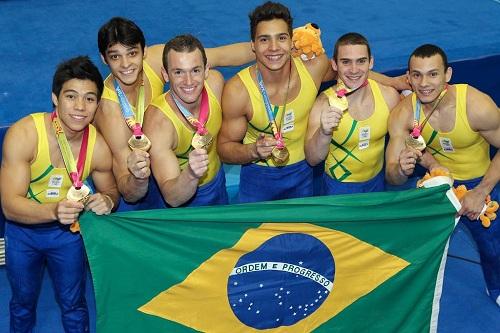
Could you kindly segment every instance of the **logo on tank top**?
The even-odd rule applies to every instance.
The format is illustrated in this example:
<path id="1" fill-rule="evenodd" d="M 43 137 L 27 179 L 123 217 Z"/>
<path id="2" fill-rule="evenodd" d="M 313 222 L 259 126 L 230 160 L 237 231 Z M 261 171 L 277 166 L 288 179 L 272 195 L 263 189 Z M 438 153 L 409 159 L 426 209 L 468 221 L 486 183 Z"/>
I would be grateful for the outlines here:
<path id="1" fill-rule="evenodd" d="M 440 144 L 444 152 L 451 153 L 455 152 L 454 149 L 452 142 L 453 141 L 449 138 L 441 137 L 439 138 Z"/>
<path id="2" fill-rule="evenodd" d="M 369 146 L 369 142 L 371 134 L 370 133 L 370 127 L 368 126 L 364 126 L 366 127 L 360 127 L 359 130 L 359 140 L 358 149 L 360 150 L 367 149 Z"/>
<path id="3" fill-rule="evenodd" d="M 283 121 L 282 132 L 285 133 L 292 131 L 293 132 L 295 119 L 294 111 L 293 109 L 291 110 L 287 110 L 284 115 L 283 117 Z"/>
<path id="4" fill-rule="evenodd" d="M 56 188 L 60 188 L 62 186 L 63 180 L 63 176 L 61 175 L 52 175 L 49 180 L 48 183 L 48 187 Z"/>

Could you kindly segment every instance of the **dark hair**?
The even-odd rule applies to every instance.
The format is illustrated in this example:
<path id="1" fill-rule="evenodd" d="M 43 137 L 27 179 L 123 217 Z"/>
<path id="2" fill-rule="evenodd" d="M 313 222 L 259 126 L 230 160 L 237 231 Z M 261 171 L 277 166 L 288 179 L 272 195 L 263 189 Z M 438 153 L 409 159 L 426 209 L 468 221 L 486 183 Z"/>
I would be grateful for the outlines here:
<path id="1" fill-rule="evenodd" d="M 133 21 L 120 17 L 114 17 L 103 25 L 98 32 L 98 45 L 99 51 L 104 58 L 105 56 L 106 50 L 113 45 L 118 43 L 130 47 L 140 44 L 142 51 L 144 51 L 145 45 L 145 38 L 142 31 Z"/>
<path id="2" fill-rule="evenodd" d="M 58 97 L 64 84 L 64 83 L 72 79 L 89 80 L 95 83 L 97 88 L 97 97 L 99 102 L 104 86 L 103 79 L 98 69 L 87 56 L 79 56 L 65 61 L 59 64 L 53 77 L 52 92 Z"/>
<path id="3" fill-rule="evenodd" d="M 341 36 L 336 42 L 334 47 L 333 56 L 334 60 L 337 61 L 338 54 L 338 50 L 340 46 L 349 45 L 364 45 L 367 47 L 368 53 L 369 58 L 371 58 L 371 50 L 367 39 L 362 35 L 358 33 L 353 32 L 349 32 Z"/>
<path id="4" fill-rule="evenodd" d="M 164 47 L 162 60 L 165 70 L 168 70 L 168 54 L 171 49 L 177 52 L 194 52 L 197 48 L 201 52 L 205 68 L 207 64 L 207 58 L 204 47 L 201 43 L 197 38 L 190 34 L 185 34 L 183 35 L 179 35 L 171 39 L 166 43 Z"/>
<path id="5" fill-rule="evenodd" d="M 292 31 L 293 19 L 288 8 L 282 4 L 269 1 L 255 8 L 249 15 L 250 20 L 251 36 L 251 40 L 255 41 L 256 28 L 259 23 L 263 21 L 269 21 L 275 19 L 281 19 L 285 21 L 288 27 L 288 31 L 291 38 L 294 31 Z"/>
<path id="6" fill-rule="evenodd" d="M 435 45 L 431 44 L 424 44 L 415 49 L 410 56 L 408 60 L 408 71 L 410 68 L 410 61 L 412 57 L 425 58 L 431 57 L 437 54 L 441 56 L 443 63 L 445 72 L 447 70 L 449 66 L 447 56 L 443 50 L 439 47 Z"/>

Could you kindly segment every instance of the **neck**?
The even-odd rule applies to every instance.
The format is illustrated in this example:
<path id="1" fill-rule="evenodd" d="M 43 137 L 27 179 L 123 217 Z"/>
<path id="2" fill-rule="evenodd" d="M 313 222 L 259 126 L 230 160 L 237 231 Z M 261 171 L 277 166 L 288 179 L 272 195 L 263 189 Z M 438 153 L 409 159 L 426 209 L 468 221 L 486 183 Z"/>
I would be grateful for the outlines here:
<path id="1" fill-rule="evenodd" d="M 141 71 L 138 76 L 136 81 L 132 84 L 128 85 L 119 80 L 114 76 L 113 75 L 113 79 L 117 81 L 120 87 L 126 95 L 137 92 L 139 87 L 142 85 L 143 79 L 143 71 Z"/>
<path id="2" fill-rule="evenodd" d="M 200 94 L 195 101 L 191 103 L 188 103 L 184 102 L 178 95 L 177 96 L 173 90 L 170 90 L 170 94 L 172 99 L 172 101 L 177 108 L 177 106 L 173 98 L 174 95 L 176 99 L 176 100 L 190 112 L 193 116 L 198 117 L 200 111 L 201 105 L 201 101 L 202 95 Z"/>
<path id="3" fill-rule="evenodd" d="M 264 66 L 257 63 L 256 68 L 261 74 L 265 85 L 282 85 L 286 86 L 290 77 L 292 68 L 292 59 L 290 56 L 289 62 L 286 63 L 281 69 L 277 70 L 270 70 Z"/>

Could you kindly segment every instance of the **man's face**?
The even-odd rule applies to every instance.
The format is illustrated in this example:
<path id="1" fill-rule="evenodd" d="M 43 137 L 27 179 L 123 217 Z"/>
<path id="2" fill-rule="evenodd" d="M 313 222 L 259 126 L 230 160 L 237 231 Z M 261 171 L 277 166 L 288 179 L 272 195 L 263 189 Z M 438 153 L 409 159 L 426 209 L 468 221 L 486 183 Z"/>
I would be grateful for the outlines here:
<path id="1" fill-rule="evenodd" d="M 410 67 L 407 73 L 409 81 L 419 100 L 425 104 L 434 102 L 438 97 L 445 87 L 446 84 L 451 78 L 452 71 L 450 67 L 445 69 L 441 55 L 437 54 L 430 57 L 426 57 L 424 58 L 412 56 L 410 60 Z"/>
<path id="2" fill-rule="evenodd" d="M 204 66 L 201 50 L 197 49 L 191 52 L 178 52 L 174 50 L 170 50 L 167 55 L 168 59 L 168 69 L 162 71 L 165 80 L 170 83 L 170 88 L 183 103 L 188 104 L 197 102 L 204 86 L 204 81 L 208 78 L 209 68 Z"/>
<path id="3" fill-rule="evenodd" d="M 72 79 L 63 83 L 63 85 L 58 97 L 53 92 L 52 96 L 52 100 L 57 109 L 58 115 L 68 135 L 71 132 L 81 132 L 88 124 L 92 122 L 98 105 L 98 90 L 96 84 L 92 81 L 88 80 Z"/>
<path id="4" fill-rule="evenodd" d="M 288 27 L 285 21 L 281 19 L 275 19 L 268 21 L 259 22 L 256 28 L 255 41 L 252 42 L 252 48 L 255 52 L 257 62 L 261 65 L 272 71 L 276 71 L 282 69 L 288 62 L 292 45 L 291 37 L 289 34 Z"/>
<path id="5" fill-rule="evenodd" d="M 102 59 L 109 67 L 114 77 L 124 85 L 132 85 L 142 78 L 139 76 L 142 74 L 143 66 L 143 60 L 145 56 L 145 52 L 143 53 L 139 43 L 131 47 L 117 43 L 109 47 L 106 51 L 105 58 L 101 54 Z"/>
<path id="6" fill-rule="evenodd" d="M 338 72 L 338 76 L 345 84 L 349 89 L 356 89 L 362 85 L 367 80 L 369 73 L 373 66 L 373 58 L 369 56 L 367 45 L 342 45 L 338 47 L 337 56 L 337 60 L 333 59 L 332 64 L 333 69 Z"/>

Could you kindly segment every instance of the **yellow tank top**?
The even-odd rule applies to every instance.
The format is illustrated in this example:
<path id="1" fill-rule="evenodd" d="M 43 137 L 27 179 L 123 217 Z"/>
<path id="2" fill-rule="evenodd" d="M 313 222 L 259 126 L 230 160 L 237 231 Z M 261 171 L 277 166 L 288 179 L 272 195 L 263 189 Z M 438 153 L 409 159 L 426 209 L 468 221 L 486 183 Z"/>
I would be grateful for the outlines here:
<path id="1" fill-rule="evenodd" d="M 163 93 L 164 84 L 161 79 L 154 71 L 148 63 L 145 60 L 143 63 L 143 70 L 149 84 L 149 88 L 152 94 L 151 99 L 152 100 Z M 112 74 L 109 74 L 105 81 L 103 92 L 101 98 L 104 99 L 119 103 L 118 97 L 114 88 L 114 84 L 112 81 Z M 113 89 L 110 88 L 105 84 L 111 81 Z M 132 109 L 135 115 L 136 113 L 136 108 L 133 104 Z M 147 100 L 145 103 L 145 108 L 149 104 Z"/>
<path id="2" fill-rule="evenodd" d="M 30 167 L 31 173 L 31 178 L 30 183 L 26 197 L 40 203 L 49 203 L 58 202 L 65 198 L 67 192 L 72 184 L 67 171 L 65 168 L 55 168 L 51 163 L 47 134 L 45 124 L 45 117 L 46 113 L 35 113 L 31 115 L 34 121 L 36 127 L 38 139 L 37 152 L 36 158 Z M 90 168 L 96 137 L 96 129 L 91 125 L 89 125 L 89 138 L 85 164 L 82 177 L 83 180 L 87 178 L 90 173 Z"/>
<path id="3" fill-rule="evenodd" d="M 188 156 L 192 149 L 191 142 L 196 130 L 187 126 L 172 109 L 166 100 L 166 93 L 152 100 L 151 104 L 163 112 L 164 115 L 172 122 L 177 134 L 177 146 L 174 151 L 176 155 L 181 170 L 184 170 L 188 163 Z M 222 120 L 222 113 L 220 103 L 206 82 L 205 85 L 209 98 L 209 115 L 207 120 L 206 127 L 209 133 L 214 136 L 214 141 L 208 151 L 209 164 L 207 172 L 199 181 L 199 186 L 209 183 L 217 174 L 220 168 L 221 163 L 216 150 L 216 143 Z"/>
<path id="4" fill-rule="evenodd" d="M 467 118 L 466 106 L 467 88 L 467 84 L 454 84 L 456 91 L 456 102 L 455 125 L 453 129 L 449 132 L 436 132 L 429 123 L 423 128 L 422 135 L 427 144 L 427 149 L 441 165 L 449 169 L 454 179 L 461 180 L 468 180 L 483 176 L 490 165 L 489 146 L 488 142 L 477 132 L 471 129 Z M 416 110 L 416 96 L 414 92 L 412 96 L 413 109 Z M 419 124 L 426 118 L 424 114 L 421 110 Z"/>
<path id="5" fill-rule="evenodd" d="M 293 164 L 301 161 L 305 159 L 304 148 L 304 143 L 308 120 L 308 116 L 317 95 L 318 91 L 312 78 L 308 71 L 300 59 L 293 58 L 295 66 L 298 72 L 301 86 L 299 93 L 295 99 L 287 104 L 285 114 L 283 115 L 284 106 L 280 106 L 275 118 L 278 126 L 281 126 L 286 146 L 289 151 L 290 155 L 287 165 Z M 251 101 L 253 112 L 253 116 L 249 123 L 243 142 L 244 144 L 255 143 L 260 133 L 264 133 L 272 135 L 272 131 L 266 111 L 262 96 L 257 85 L 253 80 L 250 74 L 249 66 L 238 73 L 239 78 L 241 79 L 247 90 Z M 269 160 L 255 162 L 258 164 L 272 167 L 276 167 L 270 159 Z M 273 111 L 275 106 L 272 105 Z"/>
<path id="6" fill-rule="evenodd" d="M 344 113 L 337 129 L 333 134 L 328 155 L 325 162 L 325 172 L 334 179 L 344 182 L 362 182 L 370 180 L 380 172 L 383 166 L 384 156 L 385 137 L 387 133 L 387 123 L 390 110 L 388 107 L 377 83 L 372 80 L 368 80 L 369 84 L 374 100 L 374 113 L 368 118 L 361 121 L 354 120 L 347 111 Z M 335 94 L 333 88 L 329 88 L 323 92 L 327 97 Z"/>

